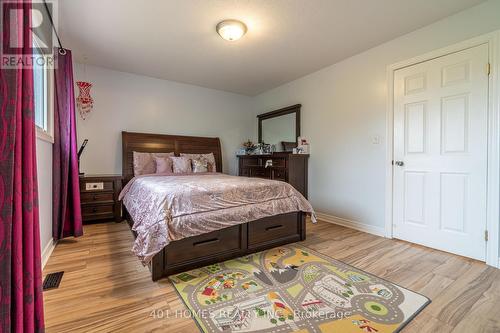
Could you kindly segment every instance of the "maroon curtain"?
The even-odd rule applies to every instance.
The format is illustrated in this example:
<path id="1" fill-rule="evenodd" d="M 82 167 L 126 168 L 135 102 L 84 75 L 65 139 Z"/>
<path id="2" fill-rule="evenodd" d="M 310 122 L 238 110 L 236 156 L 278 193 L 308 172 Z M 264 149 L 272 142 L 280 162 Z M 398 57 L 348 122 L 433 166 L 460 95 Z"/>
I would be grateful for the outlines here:
<path id="1" fill-rule="evenodd" d="M 2 61 L 0 76 L 0 203 L 0 332 L 40 332 L 44 330 L 39 222 L 37 194 L 35 133 L 34 116 L 33 71 L 28 67 L 5 68 Z M 15 3 L 3 3 L 2 34 L 2 50 L 7 49 L 12 38 L 22 43 L 23 47 L 18 51 L 19 55 L 31 53 L 31 32 L 29 28 L 31 20 L 31 1 L 19 1 Z M 10 11 L 7 6 L 14 6 L 18 10 Z"/>
<path id="2" fill-rule="evenodd" d="M 53 238 L 57 240 L 66 237 L 83 235 L 80 201 L 79 181 L 76 136 L 75 102 L 71 51 L 58 49 L 55 53 L 55 61 L 57 66 L 54 72 L 55 90 L 54 121 L 53 173 Z"/>

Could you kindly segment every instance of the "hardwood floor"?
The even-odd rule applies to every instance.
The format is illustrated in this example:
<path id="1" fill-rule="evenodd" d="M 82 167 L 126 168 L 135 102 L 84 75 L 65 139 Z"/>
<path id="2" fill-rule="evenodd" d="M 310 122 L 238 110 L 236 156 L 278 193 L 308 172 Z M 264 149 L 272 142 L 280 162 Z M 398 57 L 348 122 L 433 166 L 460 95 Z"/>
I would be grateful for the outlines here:
<path id="1" fill-rule="evenodd" d="M 85 226 L 85 236 L 75 240 L 60 241 L 44 269 L 44 274 L 64 270 L 65 273 L 59 289 L 44 291 L 46 328 L 47 332 L 108 332 L 113 331 L 136 332 L 197 332 L 197 327 L 192 319 L 174 315 L 186 309 L 167 278 L 155 283 L 151 281 L 149 272 L 130 251 L 133 239 L 126 223 L 105 223 Z M 308 223 L 308 239 L 301 244 L 427 296 L 433 300 L 402 332 L 430 332 L 500 332 L 500 271 L 476 261 L 397 240 L 391 240 L 323 222 L 314 225 Z M 163 314 L 165 318 L 157 318 Z"/>

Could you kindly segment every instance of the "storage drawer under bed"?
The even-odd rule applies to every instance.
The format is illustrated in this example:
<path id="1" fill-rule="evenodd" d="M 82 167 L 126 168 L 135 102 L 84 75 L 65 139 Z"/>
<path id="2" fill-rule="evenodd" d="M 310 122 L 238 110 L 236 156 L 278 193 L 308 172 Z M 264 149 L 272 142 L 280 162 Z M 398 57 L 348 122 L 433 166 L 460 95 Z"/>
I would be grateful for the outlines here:
<path id="1" fill-rule="evenodd" d="M 305 218 L 303 213 L 299 212 L 288 213 L 269 217 L 204 234 L 187 238 L 172 242 L 153 258 L 150 266 L 153 282 L 163 277 L 211 264 L 242 256 L 247 254 L 298 241 L 305 240 Z"/>
<path id="2" fill-rule="evenodd" d="M 282 240 L 284 238 L 296 236 L 300 238 L 300 223 L 295 214 L 284 214 L 280 215 L 274 216 L 260 219 L 260 220 L 248 223 L 248 245 L 250 248 L 259 244 Z"/>
<path id="3" fill-rule="evenodd" d="M 194 237 L 185 238 L 171 243 L 165 248 L 166 258 L 166 262 L 169 264 L 175 264 L 192 260 L 209 255 L 216 255 L 222 253 L 241 249 L 241 225 L 237 225 Z"/>

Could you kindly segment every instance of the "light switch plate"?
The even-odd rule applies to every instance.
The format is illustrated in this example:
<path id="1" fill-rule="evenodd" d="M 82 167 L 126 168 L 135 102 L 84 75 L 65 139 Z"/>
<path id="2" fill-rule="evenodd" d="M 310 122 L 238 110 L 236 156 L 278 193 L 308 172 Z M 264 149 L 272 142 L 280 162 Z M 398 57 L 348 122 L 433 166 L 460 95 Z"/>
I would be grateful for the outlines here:
<path id="1" fill-rule="evenodd" d="M 86 189 L 87 191 L 92 190 L 103 190 L 104 188 L 103 182 L 98 182 L 94 183 L 86 183 Z"/>

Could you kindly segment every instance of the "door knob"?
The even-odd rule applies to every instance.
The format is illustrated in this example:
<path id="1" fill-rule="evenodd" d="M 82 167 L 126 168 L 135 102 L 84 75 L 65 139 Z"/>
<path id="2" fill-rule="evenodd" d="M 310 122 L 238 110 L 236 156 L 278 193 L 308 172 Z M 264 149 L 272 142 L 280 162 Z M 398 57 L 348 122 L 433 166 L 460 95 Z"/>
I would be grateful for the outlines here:
<path id="1" fill-rule="evenodd" d="M 404 162 L 402 161 L 395 161 L 395 165 L 400 166 L 404 166 Z"/>

